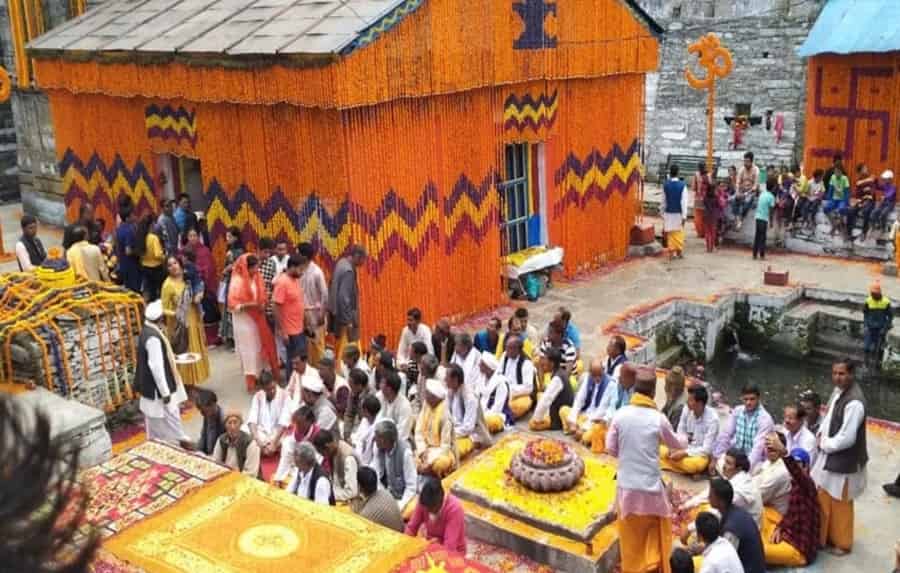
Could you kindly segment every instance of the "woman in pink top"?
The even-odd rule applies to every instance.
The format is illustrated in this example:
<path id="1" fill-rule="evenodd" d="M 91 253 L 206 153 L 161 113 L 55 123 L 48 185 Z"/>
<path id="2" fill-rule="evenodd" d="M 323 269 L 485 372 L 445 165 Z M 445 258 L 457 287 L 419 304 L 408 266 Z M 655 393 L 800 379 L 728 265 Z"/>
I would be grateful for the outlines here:
<path id="1" fill-rule="evenodd" d="M 448 550 L 465 555 L 466 551 L 465 526 L 464 512 L 462 506 L 457 498 L 449 494 L 445 495 L 440 481 L 431 477 L 426 481 L 420 494 L 417 505 L 412 516 L 405 529 L 406 534 L 416 536 L 423 525 L 425 529 L 425 535 L 428 540 L 440 543 Z"/>

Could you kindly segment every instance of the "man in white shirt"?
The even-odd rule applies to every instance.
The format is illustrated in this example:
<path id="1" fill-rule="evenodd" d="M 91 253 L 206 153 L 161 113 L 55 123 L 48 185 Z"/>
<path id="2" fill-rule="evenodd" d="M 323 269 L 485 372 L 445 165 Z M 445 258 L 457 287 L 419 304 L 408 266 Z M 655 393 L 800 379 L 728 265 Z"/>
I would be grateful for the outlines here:
<path id="1" fill-rule="evenodd" d="M 460 333 L 455 336 L 455 350 L 451 360 L 451 364 L 458 364 L 463 370 L 466 384 L 479 398 L 481 394 L 481 380 L 480 361 L 481 353 L 473 347 L 473 342 L 471 336 L 467 333 Z"/>
<path id="2" fill-rule="evenodd" d="M 761 496 L 750 473 L 750 465 L 748 456 L 740 450 L 734 448 L 725 453 L 723 467 L 723 475 L 731 484 L 733 491 L 733 504 L 747 511 L 758 525 L 762 524 L 763 505 Z M 681 507 L 682 511 L 697 507 L 708 501 L 708 492 L 703 492 L 683 503 Z"/>
<path id="3" fill-rule="evenodd" d="M 335 501 L 332 492 L 331 484 L 317 460 L 317 453 L 313 445 L 308 442 L 302 442 L 296 445 L 294 454 L 295 458 L 295 467 L 291 481 L 287 489 L 288 492 L 322 505 L 334 505 Z"/>
<path id="4" fill-rule="evenodd" d="M 320 430 L 336 430 L 338 420 L 334 404 L 328 399 L 323 381 L 318 377 L 308 376 L 302 378 L 301 389 L 301 402 L 312 408 L 315 415 L 317 425 L 319 426 Z M 284 428 L 289 424 L 282 424 Z"/>
<path id="5" fill-rule="evenodd" d="M 848 360 L 840 360 L 832 366 L 832 382 L 835 388 L 829 400 L 827 411 L 817 435 L 818 451 L 811 475 L 818 487 L 818 497 L 821 510 L 820 529 L 820 544 L 833 554 L 842 555 L 851 552 L 853 541 L 854 513 L 853 502 L 865 491 L 867 476 L 866 468 L 868 459 L 866 439 L 866 401 L 861 389 L 854 379 L 853 364 Z"/>
<path id="6" fill-rule="evenodd" d="M 277 385 L 269 371 L 263 371 L 259 379 L 260 390 L 252 397 L 249 411 L 245 424 L 246 430 L 260 447 L 262 455 L 266 457 L 275 455 L 278 451 L 283 428 L 280 423 L 285 413 L 291 406 L 288 393 Z"/>
<path id="7" fill-rule="evenodd" d="M 689 389 L 686 406 L 682 411 L 676 432 L 686 439 L 689 445 L 685 450 L 669 451 L 665 449 L 661 449 L 661 461 L 663 469 L 690 475 L 696 475 L 706 470 L 718 432 L 719 421 L 717 413 L 708 406 L 709 395 L 707 389 L 702 386 L 696 386 Z"/>
<path id="8" fill-rule="evenodd" d="M 291 359 L 291 363 L 292 371 L 287 385 L 285 389 L 289 399 L 292 403 L 292 409 L 295 410 L 300 405 L 302 384 L 303 380 L 307 378 L 320 378 L 318 370 L 310 365 L 306 356 L 301 353 L 297 353 Z"/>
<path id="9" fill-rule="evenodd" d="M 354 343 L 345 347 L 341 356 L 342 368 L 341 374 L 344 379 L 349 379 L 351 370 L 355 368 L 364 371 L 371 381 L 374 377 L 373 372 L 369 365 L 363 357 L 359 349 Z"/>
<path id="10" fill-rule="evenodd" d="M 288 241 L 284 239 L 278 239 L 276 242 L 274 254 L 270 257 L 275 266 L 275 277 L 276 277 L 286 270 L 288 261 L 290 256 Z"/>
<path id="11" fill-rule="evenodd" d="M 515 420 L 523 417 L 531 408 L 533 404 L 532 394 L 534 389 L 536 372 L 533 362 L 526 357 L 523 352 L 523 340 L 519 336 L 509 335 L 505 342 L 505 351 L 500 359 L 500 372 L 510 383 L 510 392 L 509 407 Z"/>
<path id="12" fill-rule="evenodd" d="M 479 367 L 482 383 L 480 400 L 487 427 L 492 434 L 500 432 L 505 428 L 507 421 L 509 394 L 509 382 L 499 370 L 499 361 L 494 355 L 488 352 L 480 353 Z"/>
<path id="13" fill-rule="evenodd" d="M 744 573 L 744 568 L 733 545 L 721 534 L 721 526 L 719 518 L 711 512 L 700 512 L 695 521 L 698 537 L 705 546 L 702 554 L 703 558 L 700 573 Z"/>
<path id="14" fill-rule="evenodd" d="M 805 409 L 798 404 L 788 404 L 784 409 L 783 427 L 786 432 L 785 436 L 787 440 L 786 451 L 790 452 L 798 448 L 805 450 L 810 455 L 811 461 L 811 466 L 815 464 L 816 440 L 815 436 L 807 427 L 805 423 Z"/>
<path id="15" fill-rule="evenodd" d="M 428 350 L 428 354 L 434 354 L 432 339 L 432 331 L 428 326 L 422 323 L 422 313 L 420 309 L 416 308 L 410 308 L 407 313 L 407 323 L 404 327 L 401 332 L 397 355 L 397 364 L 402 369 L 410 362 L 410 350 L 412 343 L 418 341 L 424 343 Z"/>
<path id="16" fill-rule="evenodd" d="M 604 396 L 610 386 L 612 378 L 606 375 L 602 359 L 596 357 L 590 364 L 590 368 L 583 376 L 571 407 L 564 406 L 560 411 L 564 424 L 564 433 L 575 434 L 575 438 L 587 446 L 591 445 L 593 425 L 601 419 L 604 412 L 600 407 Z"/>
<path id="17" fill-rule="evenodd" d="M 628 360 L 626 353 L 627 345 L 623 336 L 619 335 L 614 335 L 608 342 L 606 350 L 607 354 L 606 369 L 606 374 L 615 381 L 618 381 L 620 371 L 622 367 Z"/>
<path id="18" fill-rule="evenodd" d="M 298 244 L 297 251 L 303 260 L 302 273 L 300 279 L 304 300 L 304 323 L 307 335 L 307 347 L 311 364 L 317 365 L 325 350 L 325 335 L 326 313 L 328 297 L 328 285 L 322 270 L 313 260 L 315 253 L 313 246 L 307 242 Z"/>
<path id="19" fill-rule="evenodd" d="M 634 390 L 636 371 L 635 367 L 629 363 L 624 363 L 616 370 L 618 377 L 614 382 L 608 386 L 598 407 L 600 419 L 592 426 L 591 443 L 591 451 L 599 454 L 605 451 L 606 434 L 610 423 L 616 412 L 629 404 L 631 398 L 634 394 Z"/>
<path id="20" fill-rule="evenodd" d="M 399 438 L 404 441 L 409 439 L 413 421 L 412 408 L 407 398 L 400 393 L 402 384 L 398 372 L 387 372 L 381 384 L 380 395 L 382 406 L 379 418 L 392 420 L 397 428 Z"/>
<path id="21" fill-rule="evenodd" d="M 776 450 L 766 445 L 766 460 L 754 469 L 753 474 L 754 481 L 763 501 L 765 507 L 774 509 L 779 515 L 783 516 L 787 513 L 791 488 L 792 479 L 783 461 L 780 450 Z M 781 443 L 782 449 L 786 444 L 786 438 L 779 432 L 770 432 L 767 439 L 776 439 Z"/>
<path id="22" fill-rule="evenodd" d="M 139 408 L 144 417 L 146 434 L 149 441 L 154 439 L 178 444 L 189 439 L 183 429 L 180 414 L 180 404 L 187 400 L 186 392 L 174 360 L 174 354 L 162 327 L 163 311 L 161 300 L 155 300 L 145 307 L 145 320 L 138 343 L 136 386 L 140 394 Z"/>
<path id="23" fill-rule="evenodd" d="M 454 439 L 460 460 L 471 452 L 475 447 L 482 448 L 490 445 L 491 439 L 485 420 L 484 414 L 478 399 L 465 382 L 463 369 L 458 365 L 453 363 L 447 370 L 445 380 L 448 392 L 447 401 L 454 432 Z"/>
<path id="24" fill-rule="evenodd" d="M 374 457 L 374 429 L 376 421 L 381 410 L 381 403 L 375 395 L 367 395 L 362 402 L 361 411 L 361 421 L 355 430 L 351 433 L 349 442 L 354 449 L 354 452 L 359 459 L 362 465 L 370 465 Z"/>
<path id="25" fill-rule="evenodd" d="M 414 456 L 411 448 L 406 440 L 399 439 L 396 426 L 391 420 L 383 419 L 377 422 L 375 426 L 375 442 L 376 450 L 374 458 L 370 466 L 375 470 L 380 484 L 392 494 L 402 512 L 407 504 L 416 496 L 417 480 L 418 475 Z"/>
<path id="26" fill-rule="evenodd" d="M 34 216 L 25 214 L 21 219 L 20 224 L 23 232 L 20 238 L 15 245 L 15 252 L 20 271 L 27 272 L 32 271 L 43 263 L 47 256 L 46 251 L 41 241 L 37 236 L 38 224 Z"/>

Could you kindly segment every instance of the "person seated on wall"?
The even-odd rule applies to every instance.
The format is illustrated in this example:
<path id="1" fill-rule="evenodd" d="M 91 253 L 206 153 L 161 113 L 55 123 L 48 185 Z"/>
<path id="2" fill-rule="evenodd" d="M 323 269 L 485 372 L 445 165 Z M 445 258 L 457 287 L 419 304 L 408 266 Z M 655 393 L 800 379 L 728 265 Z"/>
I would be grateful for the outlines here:
<path id="1" fill-rule="evenodd" d="M 824 202 L 823 213 L 831 219 L 832 227 L 832 235 L 836 234 L 840 229 L 843 224 L 843 218 L 849 208 L 850 182 L 844 171 L 843 165 L 838 162 L 832 167 L 830 179 L 826 172 L 825 182 L 827 189 L 826 201 Z"/>
<path id="2" fill-rule="evenodd" d="M 500 371 L 500 363 L 492 353 L 485 352 L 480 355 L 479 372 L 482 380 L 480 398 L 481 405 L 488 430 L 493 434 L 503 431 L 507 424 L 512 424 L 514 420 L 509 406 L 510 382 Z"/>
<path id="3" fill-rule="evenodd" d="M 503 343 L 502 328 L 502 323 L 499 317 L 494 316 L 490 318 L 486 327 L 476 333 L 473 340 L 474 346 L 479 352 L 499 355 L 503 350 L 502 341 Z"/>
<path id="4" fill-rule="evenodd" d="M 773 510 L 783 516 L 787 511 L 791 489 L 791 477 L 780 454 L 781 450 L 786 449 L 786 437 L 780 432 L 772 431 L 766 436 L 765 461 L 754 469 L 752 473 L 756 487 L 760 493 L 764 506 L 764 513 Z M 775 443 L 777 441 L 780 446 Z"/>
<path id="5" fill-rule="evenodd" d="M 415 427 L 415 441 L 417 472 L 422 475 L 432 475 L 441 479 L 457 468 L 458 461 L 453 426 L 447 402 L 447 389 L 444 383 L 432 377 L 426 381 L 423 402 Z"/>
<path id="6" fill-rule="evenodd" d="M 357 471 L 360 466 L 352 447 L 344 441 L 338 439 L 335 433 L 327 430 L 321 430 L 312 441 L 317 452 L 323 459 L 323 466 L 330 476 L 334 498 L 337 503 L 350 503 L 358 497 L 359 493 L 358 484 L 356 480 Z"/>
<path id="7" fill-rule="evenodd" d="M 519 337 L 522 341 L 522 351 L 529 360 L 533 360 L 537 349 L 527 337 L 524 328 L 520 319 L 515 316 L 511 316 L 507 323 L 507 332 L 501 336 L 496 353 L 499 358 L 506 349 L 506 341 L 512 337 Z"/>
<path id="8" fill-rule="evenodd" d="M 541 359 L 543 369 L 548 372 L 552 372 L 552 376 L 545 392 L 540 396 L 533 415 L 529 423 L 529 428 L 534 431 L 549 430 L 562 430 L 564 426 L 561 412 L 561 408 L 573 406 L 574 392 L 570 381 L 569 370 L 559 349 L 550 347 L 543 355 Z"/>
<path id="9" fill-rule="evenodd" d="M 771 434 L 768 441 L 774 455 L 779 456 L 791 477 L 790 494 L 786 513 L 779 513 L 771 508 L 765 508 L 762 530 L 763 547 L 767 565 L 790 567 L 805 567 L 815 560 L 818 548 L 818 537 L 820 517 L 820 508 L 817 496 L 817 487 L 810 476 L 810 456 L 803 448 L 796 448 L 788 452 L 780 440 Z"/>
<path id="10" fill-rule="evenodd" d="M 467 333 L 457 333 L 454 338 L 454 352 L 449 363 L 459 365 L 463 370 L 466 383 L 475 394 L 480 397 L 481 393 L 481 378 L 480 364 L 481 352 L 474 348 L 471 336 Z"/>
<path id="11" fill-rule="evenodd" d="M 317 504 L 328 505 L 336 505 L 331 484 L 326 471 L 321 467 L 316 450 L 310 442 L 303 442 L 298 445 L 293 455 L 294 465 L 287 491 L 294 495 L 302 497 Z"/>
<path id="12" fill-rule="evenodd" d="M 420 309 L 415 307 L 408 310 L 406 316 L 406 324 L 401 331 L 396 358 L 400 369 L 403 371 L 412 358 L 411 353 L 411 347 L 414 342 L 421 342 L 425 344 L 427 349 L 427 353 L 434 354 L 432 331 L 427 325 L 422 322 L 422 313 Z"/>
<path id="13" fill-rule="evenodd" d="M 261 463 L 262 480 L 268 480 L 274 470 L 277 462 L 282 436 L 285 429 L 279 423 L 291 405 L 288 393 L 276 384 L 273 375 L 267 370 L 263 370 L 258 380 L 258 385 L 261 389 L 252 397 L 248 415 L 242 431 L 248 432 L 260 448 L 262 458 Z"/>
<path id="14" fill-rule="evenodd" d="M 764 460 L 765 436 L 774 428 L 774 422 L 771 416 L 760 402 L 760 391 L 758 387 L 752 384 L 744 387 L 741 393 L 741 399 L 743 404 L 733 409 L 724 427 L 720 429 L 720 433 L 713 451 L 713 459 L 709 466 L 709 474 L 713 476 L 715 472 L 722 473 L 723 455 L 728 449 L 737 448 L 748 456 L 752 468 Z"/>
<path id="15" fill-rule="evenodd" d="M 661 467 L 667 470 L 690 475 L 696 475 L 707 469 L 714 444 L 718 434 L 719 422 L 717 413 L 708 405 L 709 397 L 707 389 L 703 386 L 698 385 L 688 390 L 686 407 L 682 411 L 680 418 L 676 426 L 676 432 L 686 438 L 689 446 L 683 450 L 669 451 L 665 446 L 661 446 L 660 455 Z"/>
<path id="16" fill-rule="evenodd" d="M 505 351 L 500 358 L 500 372 L 509 382 L 510 391 L 509 406 L 514 418 L 518 419 L 525 415 L 533 406 L 532 394 L 534 390 L 536 374 L 534 364 L 523 352 L 523 339 L 518 336 L 511 336 L 506 339 Z"/>
<path id="17" fill-rule="evenodd" d="M 360 496 L 359 501 L 353 508 L 354 513 L 362 517 L 389 529 L 399 532 L 403 532 L 405 525 L 400 511 L 395 501 L 387 489 L 379 488 L 379 483 L 375 470 L 369 467 L 360 467 L 357 473 L 357 479 L 360 489 Z"/>
<path id="18" fill-rule="evenodd" d="M 851 205 L 847 211 L 846 218 L 846 238 L 851 241 L 857 219 L 861 216 L 863 221 L 862 230 L 859 241 L 864 242 L 867 238 L 870 226 L 872 212 L 875 208 L 875 192 L 878 181 L 870 172 L 868 166 L 864 163 L 859 163 L 856 169 L 856 188 L 851 201 Z"/>
<path id="19" fill-rule="evenodd" d="M 229 412 L 225 417 L 225 433 L 220 436 L 213 452 L 213 459 L 217 462 L 250 477 L 258 478 L 260 474 L 260 448 L 256 441 L 246 432 L 242 431 L 243 419 L 239 412 Z"/>
<path id="20" fill-rule="evenodd" d="M 316 422 L 315 412 L 312 408 L 305 404 L 293 412 L 291 419 L 292 423 L 288 428 L 287 434 L 282 441 L 279 462 L 270 482 L 278 487 L 283 487 L 290 482 L 290 475 L 295 463 L 295 455 L 297 447 L 304 442 L 312 443 L 312 441 L 321 429 Z"/>
<path id="21" fill-rule="evenodd" d="M 662 413 L 666 416 L 673 428 L 677 428 L 682 412 L 687 401 L 687 394 L 685 391 L 685 377 L 683 368 L 680 366 L 674 366 L 666 375 L 664 388 L 666 396 L 666 402 L 662 409 Z"/>
<path id="22" fill-rule="evenodd" d="M 619 370 L 618 381 L 614 381 L 607 389 L 598 408 L 601 413 L 600 420 L 591 427 L 591 450 L 595 453 L 603 453 L 605 449 L 606 435 L 609 424 L 617 411 L 628 405 L 634 393 L 637 372 L 635 366 L 627 362 Z"/>
<path id="23" fill-rule="evenodd" d="M 560 320 L 555 319 L 550 324 L 548 328 L 548 335 L 542 342 L 539 351 L 539 357 L 545 356 L 550 349 L 554 349 L 558 350 L 563 359 L 563 364 L 569 373 L 573 376 L 577 377 L 580 373 L 576 363 L 578 354 L 575 345 L 570 339 L 565 336 L 565 324 Z M 555 372 L 546 371 L 541 368 L 543 362 L 538 359 L 539 383 L 539 392 L 549 384 L 551 377 Z"/>
<path id="24" fill-rule="evenodd" d="M 391 420 L 383 419 L 376 423 L 374 431 L 376 452 L 370 465 L 376 472 L 378 481 L 390 494 L 399 510 L 403 511 L 416 494 L 418 476 L 416 462 L 412 449 L 408 442 L 399 438 L 396 425 Z"/>
<path id="25" fill-rule="evenodd" d="M 897 194 L 897 189 L 894 183 L 894 175 L 892 170 L 885 170 L 881 175 L 878 184 L 878 188 L 881 193 L 882 200 L 872 213 L 872 226 L 884 232 L 889 230 L 888 221 L 888 217 L 894 210 L 896 204 Z"/>
<path id="26" fill-rule="evenodd" d="M 491 445 L 491 437 L 486 424 L 484 414 L 479 400 L 467 383 L 462 369 L 458 364 L 453 364 L 447 369 L 445 383 L 448 391 L 447 398 L 454 434 L 457 451 L 460 459 L 464 458 L 476 448 L 482 448 Z"/>
<path id="27" fill-rule="evenodd" d="M 606 375 L 603 359 L 596 358 L 591 362 L 589 371 L 584 374 L 571 407 L 563 406 L 560 410 L 564 432 L 568 434 L 574 434 L 576 439 L 585 445 L 590 446 L 595 425 L 600 421 L 605 410 L 600 409 L 603 399 L 612 382 L 612 378 Z"/>

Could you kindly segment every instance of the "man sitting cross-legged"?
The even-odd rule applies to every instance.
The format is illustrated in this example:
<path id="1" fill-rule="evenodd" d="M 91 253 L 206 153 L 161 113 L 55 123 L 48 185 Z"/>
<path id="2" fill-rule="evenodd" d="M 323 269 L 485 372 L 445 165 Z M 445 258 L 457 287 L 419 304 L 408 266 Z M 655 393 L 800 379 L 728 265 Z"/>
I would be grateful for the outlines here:
<path id="1" fill-rule="evenodd" d="M 371 466 L 376 472 L 378 481 L 390 494 L 401 512 L 409 502 L 415 497 L 417 484 L 417 470 L 414 455 L 410 446 L 405 440 L 399 439 L 396 425 L 391 420 L 383 419 L 377 422 L 375 426 L 375 441 L 376 451 Z"/>
<path id="2" fill-rule="evenodd" d="M 284 429 L 279 423 L 286 412 L 291 406 L 291 401 L 287 392 L 275 383 L 274 378 L 268 370 L 263 370 L 258 380 L 258 385 L 262 388 L 254 394 L 243 430 L 250 434 L 259 447 L 262 456 L 261 465 L 261 472 L 263 480 L 268 480 L 277 463 L 277 459 Z"/>
<path id="3" fill-rule="evenodd" d="M 491 439 L 479 400 L 471 390 L 466 380 L 463 369 L 458 364 L 451 364 L 446 370 L 446 386 L 448 390 L 447 400 L 454 429 L 454 438 L 458 454 L 461 459 L 473 451 L 476 447 L 481 448 L 491 445 Z"/>
<path id="4" fill-rule="evenodd" d="M 551 374 L 551 378 L 545 392 L 541 394 L 533 415 L 529 423 L 529 428 L 534 431 L 547 430 L 562 430 L 563 426 L 561 411 L 562 407 L 570 407 L 573 401 L 573 391 L 569 379 L 569 368 L 565 362 L 562 354 L 558 348 L 548 348 L 541 358 L 543 370 Z"/>
<path id="5" fill-rule="evenodd" d="M 611 378 L 606 375 L 603 360 L 599 358 L 595 358 L 590 365 L 589 371 L 584 374 L 571 407 L 563 406 L 560 411 L 566 433 L 574 433 L 577 440 L 581 441 L 585 446 L 590 446 L 595 425 L 601 420 L 605 410 L 601 407 L 604 396 L 610 386 Z"/>
<path id="6" fill-rule="evenodd" d="M 519 419 L 527 413 L 533 406 L 532 394 L 534 390 L 535 378 L 536 374 L 533 362 L 524 355 L 522 338 L 515 336 L 508 336 L 505 342 L 505 352 L 500 358 L 500 372 L 509 381 L 510 389 L 509 407 L 515 419 Z"/>
<path id="7" fill-rule="evenodd" d="M 418 473 L 442 478 L 454 470 L 458 462 L 452 423 L 446 399 L 447 391 L 445 384 L 433 378 L 426 381 L 422 408 L 415 427 L 415 441 Z"/>
<path id="8" fill-rule="evenodd" d="M 480 373 L 482 377 L 480 400 L 487 427 L 492 434 L 503 431 L 507 423 L 513 423 L 513 418 L 509 406 L 510 383 L 499 370 L 500 366 L 499 362 L 493 354 L 486 352 L 481 354 L 479 363 Z"/>
<path id="9" fill-rule="evenodd" d="M 719 421 L 716 412 L 708 406 L 708 390 L 702 386 L 696 386 L 688 390 L 688 396 L 686 406 L 682 411 L 677 428 L 677 433 L 688 441 L 688 448 L 681 450 L 669 451 L 665 446 L 661 446 L 660 456 L 662 469 L 692 475 L 698 474 L 706 470 L 718 432 Z"/>

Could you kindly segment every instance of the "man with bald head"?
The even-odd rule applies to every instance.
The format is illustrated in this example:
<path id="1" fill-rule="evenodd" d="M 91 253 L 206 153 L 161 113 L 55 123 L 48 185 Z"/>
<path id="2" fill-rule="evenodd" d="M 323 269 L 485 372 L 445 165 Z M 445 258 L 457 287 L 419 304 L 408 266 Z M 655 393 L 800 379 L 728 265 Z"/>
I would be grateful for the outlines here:
<path id="1" fill-rule="evenodd" d="M 604 412 L 601 408 L 602 401 L 610 386 L 611 378 L 606 374 L 603 359 L 595 358 L 590 364 L 590 368 L 583 376 L 574 400 L 572 407 L 565 406 L 560 409 L 560 414 L 563 420 L 565 433 L 574 433 L 576 438 L 586 445 L 590 445 L 593 435 L 593 428 L 601 419 Z"/>
<path id="2" fill-rule="evenodd" d="M 625 381 L 627 371 L 633 373 L 633 393 L 627 404 L 617 409 L 611 420 L 606 437 L 606 450 L 609 455 L 618 458 L 616 500 L 614 505 L 618 522 L 622 573 L 643 573 L 666 565 L 671 549 L 671 509 L 661 475 L 659 455 L 659 447 L 661 443 L 671 449 L 685 449 L 688 442 L 676 435 L 669 421 L 657 408 L 654 399 L 656 388 L 655 368 L 648 366 L 623 368 L 619 383 Z"/>

